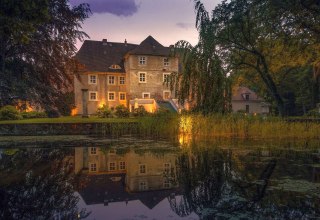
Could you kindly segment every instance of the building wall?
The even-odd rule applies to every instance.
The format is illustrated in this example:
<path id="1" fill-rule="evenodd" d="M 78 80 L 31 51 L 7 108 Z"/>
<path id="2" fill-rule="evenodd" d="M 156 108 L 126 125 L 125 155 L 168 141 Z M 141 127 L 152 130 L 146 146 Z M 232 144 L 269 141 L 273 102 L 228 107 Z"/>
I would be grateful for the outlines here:
<path id="1" fill-rule="evenodd" d="M 249 105 L 249 113 L 253 114 L 256 113 L 260 114 L 265 113 L 269 113 L 269 110 L 267 106 L 265 107 L 263 107 L 263 105 L 261 101 L 257 101 L 253 102 L 254 101 L 248 101 L 245 100 L 241 101 L 232 101 L 232 108 L 233 112 L 236 112 L 240 110 L 245 111 L 246 111 L 246 105 Z"/>
<path id="2" fill-rule="evenodd" d="M 146 56 L 146 65 L 139 65 L 139 57 L 141 56 L 135 55 L 130 55 L 128 58 L 128 71 L 130 78 L 130 82 L 129 95 L 131 100 L 137 98 L 143 98 L 141 93 L 150 93 L 150 98 L 160 99 L 163 98 L 163 91 L 171 91 L 168 85 L 164 85 L 163 81 L 164 73 L 168 73 L 169 74 L 175 71 L 176 73 L 178 70 L 178 58 L 169 58 L 169 62 L 170 62 L 169 66 L 164 66 L 163 56 Z M 146 83 L 139 83 L 139 72 L 146 72 Z M 173 97 L 173 94 L 170 95 Z"/>
<path id="3" fill-rule="evenodd" d="M 75 96 L 76 114 L 83 114 L 82 97 L 82 89 L 88 89 L 88 114 L 95 114 L 98 107 L 102 106 L 103 104 L 107 104 L 111 108 L 121 104 L 127 106 L 128 98 L 124 101 L 119 100 L 119 95 L 121 91 L 127 95 L 127 79 L 126 74 L 122 73 L 90 72 L 80 73 L 80 81 L 76 76 L 74 80 Z M 89 75 L 97 75 L 97 84 L 89 84 Z M 89 97 L 91 92 L 97 92 L 97 101 L 90 101 Z M 115 76 L 115 85 L 108 85 L 108 76 Z M 108 101 L 108 92 L 115 92 L 115 101 Z M 125 85 L 119 85 L 119 76 L 125 76 Z"/>

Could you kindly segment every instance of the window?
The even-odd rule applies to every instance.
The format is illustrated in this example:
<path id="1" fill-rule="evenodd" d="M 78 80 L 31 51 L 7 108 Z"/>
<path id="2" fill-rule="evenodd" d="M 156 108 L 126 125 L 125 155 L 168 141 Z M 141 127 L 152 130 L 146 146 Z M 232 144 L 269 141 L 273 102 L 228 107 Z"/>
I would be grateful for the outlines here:
<path id="1" fill-rule="evenodd" d="M 163 187 L 166 188 L 170 188 L 171 187 L 171 183 L 170 183 L 169 179 L 164 179 L 163 183 Z"/>
<path id="2" fill-rule="evenodd" d="M 169 60 L 169 58 L 164 58 L 163 61 L 163 65 L 165 66 L 169 66 L 170 65 Z"/>
<path id="3" fill-rule="evenodd" d="M 122 101 L 126 100 L 126 93 L 124 93 L 120 92 L 119 95 L 119 100 Z"/>
<path id="4" fill-rule="evenodd" d="M 170 73 L 164 73 L 163 76 L 163 82 L 165 83 L 169 83 L 170 77 Z"/>
<path id="5" fill-rule="evenodd" d="M 96 147 L 91 147 L 90 150 L 90 154 L 92 155 L 96 155 L 97 154 L 97 150 Z"/>
<path id="6" fill-rule="evenodd" d="M 249 100 L 249 94 L 245 94 L 245 100 Z"/>
<path id="7" fill-rule="evenodd" d="M 108 76 L 108 84 L 111 85 L 115 85 L 115 76 Z"/>
<path id="8" fill-rule="evenodd" d="M 115 171 L 116 169 L 116 163 L 114 162 L 110 162 L 109 165 L 109 171 Z"/>
<path id="9" fill-rule="evenodd" d="M 89 101 L 97 101 L 98 100 L 97 93 L 98 92 L 89 92 Z"/>
<path id="10" fill-rule="evenodd" d="M 249 113 L 250 109 L 249 105 L 246 105 L 246 113 Z"/>
<path id="11" fill-rule="evenodd" d="M 139 190 L 142 191 L 149 189 L 148 188 L 147 182 L 145 181 L 140 181 L 139 184 Z"/>
<path id="12" fill-rule="evenodd" d="M 119 169 L 121 170 L 125 170 L 126 168 L 126 163 L 124 161 L 120 161 L 119 164 Z"/>
<path id="13" fill-rule="evenodd" d="M 144 164 L 140 164 L 139 167 L 139 173 L 141 174 L 145 174 L 146 172 L 146 165 Z"/>
<path id="14" fill-rule="evenodd" d="M 111 149 L 110 151 L 109 149 L 109 154 L 113 155 L 116 154 L 116 150 L 115 149 Z"/>
<path id="15" fill-rule="evenodd" d="M 122 68 L 118 65 L 114 64 L 109 67 L 111 69 L 120 69 Z"/>
<path id="16" fill-rule="evenodd" d="M 142 93 L 142 98 L 145 99 L 150 99 L 150 93 Z"/>
<path id="17" fill-rule="evenodd" d="M 97 75 L 89 75 L 89 76 L 88 80 L 89 79 L 88 83 L 91 84 L 97 84 Z"/>
<path id="18" fill-rule="evenodd" d="M 166 99 L 170 99 L 171 95 L 171 92 L 169 91 L 163 91 L 163 99 L 168 100 Z"/>
<path id="19" fill-rule="evenodd" d="M 119 79 L 119 83 L 120 85 L 124 85 L 125 83 L 125 77 L 124 76 L 120 76 Z"/>
<path id="20" fill-rule="evenodd" d="M 169 163 L 165 163 L 164 166 L 164 172 L 166 173 L 170 173 L 171 169 L 171 164 Z"/>
<path id="21" fill-rule="evenodd" d="M 108 92 L 108 101 L 114 101 L 115 99 L 115 92 Z"/>
<path id="22" fill-rule="evenodd" d="M 95 163 L 91 163 L 90 166 L 90 172 L 96 172 L 97 170 L 97 164 Z"/>
<path id="23" fill-rule="evenodd" d="M 140 72 L 139 75 L 139 83 L 146 83 L 146 73 L 144 72 Z"/>
<path id="24" fill-rule="evenodd" d="M 139 65 L 146 65 L 146 57 L 144 56 L 140 56 L 139 59 Z"/>

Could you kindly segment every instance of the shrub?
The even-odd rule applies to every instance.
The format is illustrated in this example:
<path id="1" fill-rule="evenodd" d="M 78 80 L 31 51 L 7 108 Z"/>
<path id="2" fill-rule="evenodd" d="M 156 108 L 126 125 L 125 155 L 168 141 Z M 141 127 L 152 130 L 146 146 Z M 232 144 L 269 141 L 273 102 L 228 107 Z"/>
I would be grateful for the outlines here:
<path id="1" fill-rule="evenodd" d="M 53 108 L 48 108 L 47 110 L 46 108 L 46 113 L 49 118 L 57 118 L 61 116 L 58 110 L 57 110 Z"/>
<path id="2" fill-rule="evenodd" d="M 108 107 L 107 105 L 103 105 L 103 106 L 98 108 L 97 111 L 97 113 L 98 117 L 103 118 L 108 118 L 112 117 L 112 112 Z"/>
<path id="3" fill-rule="evenodd" d="M 22 119 L 22 118 L 18 110 L 13 106 L 8 105 L 3 107 L 0 110 L 0 120 L 15 120 Z"/>
<path id="4" fill-rule="evenodd" d="M 30 111 L 32 112 L 25 112 L 21 113 L 21 115 L 24 119 L 39 118 L 46 118 L 47 116 L 48 115 L 44 112 Z"/>
<path id="5" fill-rule="evenodd" d="M 134 109 L 133 114 L 135 117 L 141 117 L 149 115 L 147 114 L 149 113 L 145 110 L 144 106 L 140 105 L 142 106 L 137 107 L 139 108 Z"/>
<path id="6" fill-rule="evenodd" d="M 116 109 L 116 113 L 115 111 L 116 116 L 121 118 L 122 117 L 129 117 L 129 113 L 130 115 L 128 108 L 127 108 L 123 105 L 119 105 L 114 109 Z"/>
<path id="7" fill-rule="evenodd" d="M 169 109 L 163 108 L 158 108 L 156 112 L 155 111 L 154 116 L 158 117 L 159 116 L 167 116 L 171 114 L 172 114 Z"/>

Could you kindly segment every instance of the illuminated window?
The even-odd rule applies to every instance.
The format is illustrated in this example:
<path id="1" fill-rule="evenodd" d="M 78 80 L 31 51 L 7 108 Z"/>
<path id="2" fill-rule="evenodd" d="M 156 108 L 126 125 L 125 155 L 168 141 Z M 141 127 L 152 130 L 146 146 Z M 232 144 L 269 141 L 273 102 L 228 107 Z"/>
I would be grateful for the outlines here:
<path id="1" fill-rule="evenodd" d="M 97 92 L 94 92 L 90 91 L 89 94 L 89 101 L 97 101 L 98 99 L 98 97 Z"/>
<path id="2" fill-rule="evenodd" d="M 146 165 L 144 164 L 140 164 L 139 167 L 139 173 L 141 174 L 145 174 L 146 172 Z"/>
<path id="3" fill-rule="evenodd" d="M 169 66 L 170 65 L 169 60 L 169 58 L 164 58 L 163 61 L 163 65 L 165 66 Z"/>
<path id="4" fill-rule="evenodd" d="M 171 92 L 169 91 L 163 91 L 163 99 L 168 100 L 166 99 L 170 99 L 171 95 Z"/>
<path id="5" fill-rule="evenodd" d="M 124 161 L 120 161 L 119 164 L 119 169 L 121 170 L 125 170 L 126 168 L 126 163 Z"/>
<path id="6" fill-rule="evenodd" d="M 118 65 L 114 64 L 109 67 L 111 69 L 120 69 L 122 68 Z"/>
<path id="7" fill-rule="evenodd" d="M 97 84 L 97 75 L 89 75 L 89 76 L 88 80 L 89 79 L 88 83 L 91 84 Z"/>
<path id="8" fill-rule="evenodd" d="M 115 83 L 115 76 L 108 76 L 108 84 L 110 85 L 114 85 Z"/>
<path id="9" fill-rule="evenodd" d="M 139 83 L 146 83 L 146 73 L 144 72 L 140 72 L 139 75 Z"/>
<path id="10" fill-rule="evenodd" d="M 140 56 L 139 59 L 139 65 L 146 65 L 146 57 L 144 56 Z"/>
<path id="11" fill-rule="evenodd" d="M 92 155 L 96 155 L 97 154 L 97 150 L 96 147 L 91 147 L 90 150 L 90 154 Z"/>
<path id="12" fill-rule="evenodd" d="M 97 164 L 95 163 L 91 163 L 90 166 L 90 172 L 96 172 L 97 170 Z"/>
<path id="13" fill-rule="evenodd" d="M 120 76 L 119 79 L 119 83 L 120 85 L 124 85 L 125 83 L 125 77 L 124 76 Z"/>
<path id="14" fill-rule="evenodd" d="M 120 91 L 119 96 L 119 100 L 123 101 L 126 100 L 126 93 L 121 93 Z"/>
<path id="15" fill-rule="evenodd" d="M 142 93 L 142 98 L 145 99 L 150 99 L 150 93 Z"/>
<path id="16" fill-rule="evenodd" d="M 114 162 L 110 162 L 109 165 L 109 171 L 115 171 L 116 169 L 116 163 Z"/>
<path id="17" fill-rule="evenodd" d="M 115 92 L 108 92 L 108 101 L 114 101 L 115 99 Z"/>

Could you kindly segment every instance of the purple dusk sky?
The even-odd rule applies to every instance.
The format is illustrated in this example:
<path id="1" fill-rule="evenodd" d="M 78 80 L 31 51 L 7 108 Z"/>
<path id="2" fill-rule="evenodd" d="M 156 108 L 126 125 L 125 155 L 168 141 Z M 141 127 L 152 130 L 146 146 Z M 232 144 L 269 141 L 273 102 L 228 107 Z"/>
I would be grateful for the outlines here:
<path id="1" fill-rule="evenodd" d="M 129 43 L 134 43 L 138 44 L 150 34 L 163 45 L 168 46 L 175 43 L 179 40 L 187 40 L 193 45 L 197 43 L 198 35 L 195 25 L 195 16 L 193 0 L 70 0 L 71 5 L 76 5 L 82 3 L 89 3 L 93 14 L 83 24 L 83 30 L 89 35 L 91 40 L 101 40 L 105 38 L 113 42 L 123 42 L 126 38 Z M 211 11 L 222 0 L 202 0 L 207 10 Z M 77 45 L 78 48 L 83 44 L 79 41 Z"/>

